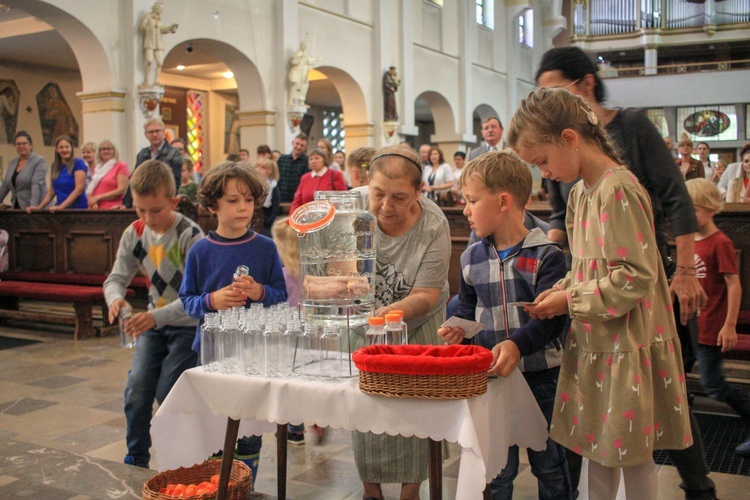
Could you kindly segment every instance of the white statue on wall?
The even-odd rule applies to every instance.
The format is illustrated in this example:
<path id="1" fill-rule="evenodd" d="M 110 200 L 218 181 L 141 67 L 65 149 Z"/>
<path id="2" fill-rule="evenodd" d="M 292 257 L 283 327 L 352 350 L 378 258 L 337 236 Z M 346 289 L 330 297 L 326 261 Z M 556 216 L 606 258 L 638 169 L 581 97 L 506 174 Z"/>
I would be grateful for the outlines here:
<path id="1" fill-rule="evenodd" d="M 145 69 L 144 86 L 149 86 L 156 85 L 159 76 L 163 65 L 163 34 L 172 33 L 177 32 L 178 24 L 172 24 L 168 26 L 162 26 L 161 15 L 164 9 L 164 4 L 161 2 L 155 2 L 152 7 L 151 12 L 145 15 L 140 23 L 139 30 L 143 35 L 143 46 L 145 61 Z M 153 78 L 149 77 L 153 66 Z"/>
<path id="2" fill-rule="evenodd" d="M 318 58 L 310 58 L 306 52 L 307 47 L 305 42 L 300 42 L 299 48 L 291 60 L 291 66 L 288 77 L 290 85 L 288 104 L 290 106 L 305 106 L 305 101 L 309 86 L 309 81 L 308 74 L 313 64 L 321 60 Z"/>

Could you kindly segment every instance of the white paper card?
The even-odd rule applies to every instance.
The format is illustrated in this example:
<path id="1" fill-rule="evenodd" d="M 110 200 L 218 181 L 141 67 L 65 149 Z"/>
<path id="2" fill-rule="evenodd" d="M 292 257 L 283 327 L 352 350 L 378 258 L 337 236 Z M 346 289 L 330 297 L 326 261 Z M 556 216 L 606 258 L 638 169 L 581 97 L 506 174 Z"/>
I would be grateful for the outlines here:
<path id="1" fill-rule="evenodd" d="M 468 320 L 453 316 L 441 325 L 441 327 L 458 327 L 463 329 L 465 333 L 465 338 L 471 338 L 483 330 L 484 328 L 483 324 L 479 322 Z"/>

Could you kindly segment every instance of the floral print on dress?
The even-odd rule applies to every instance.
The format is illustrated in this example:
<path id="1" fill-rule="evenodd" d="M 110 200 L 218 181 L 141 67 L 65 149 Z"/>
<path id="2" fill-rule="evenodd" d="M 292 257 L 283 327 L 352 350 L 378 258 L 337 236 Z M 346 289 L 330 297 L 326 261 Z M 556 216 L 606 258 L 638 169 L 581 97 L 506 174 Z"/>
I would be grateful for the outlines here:
<path id="1" fill-rule="evenodd" d="M 570 194 L 567 219 L 572 259 L 571 271 L 555 287 L 566 291 L 571 323 L 561 370 L 550 435 L 555 441 L 607 467 L 631 466 L 645 462 L 656 449 L 682 449 L 692 444 L 686 402 L 685 379 L 666 277 L 656 247 L 650 201 L 645 191 L 625 168 L 609 170 L 590 190 L 579 182 Z"/>

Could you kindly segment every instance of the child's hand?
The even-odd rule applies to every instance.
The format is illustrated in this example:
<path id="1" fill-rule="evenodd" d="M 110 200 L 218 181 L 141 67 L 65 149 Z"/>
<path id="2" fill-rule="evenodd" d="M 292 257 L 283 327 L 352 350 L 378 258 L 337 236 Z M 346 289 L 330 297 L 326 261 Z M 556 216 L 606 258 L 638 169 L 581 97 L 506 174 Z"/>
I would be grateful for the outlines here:
<path id="1" fill-rule="evenodd" d="M 258 301 L 262 296 L 263 289 L 262 285 L 256 282 L 251 276 L 245 275 L 235 279 L 232 285 L 232 289 L 236 292 L 242 293 L 245 298 L 249 298 L 254 301 Z"/>
<path id="2" fill-rule="evenodd" d="M 443 327 L 438 329 L 437 333 L 446 343 L 451 344 L 457 344 L 461 343 L 465 336 L 465 332 L 462 328 L 458 327 Z"/>
<path id="3" fill-rule="evenodd" d="M 139 337 L 144 332 L 155 327 L 156 323 L 155 319 L 152 313 L 148 312 L 140 312 L 138 313 L 134 313 L 130 319 L 126 323 L 127 331 L 137 337 Z"/>
<path id="4" fill-rule="evenodd" d="M 567 298 L 566 291 L 548 290 L 539 295 L 534 304 L 528 305 L 524 308 L 533 319 L 549 319 L 559 315 L 567 314 L 568 310 Z"/>
<path id="5" fill-rule="evenodd" d="M 492 350 L 493 358 L 493 364 L 488 373 L 492 375 L 497 374 L 501 376 L 506 377 L 515 369 L 520 361 L 521 355 L 516 343 L 511 340 L 505 340 L 494 346 Z"/>
<path id="6" fill-rule="evenodd" d="M 233 290 L 233 285 L 229 285 L 212 293 L 212 299 L 215 309 L 221 310 L 239 306 L 244 306 L 247 299 L 243 293 Z"/>
<path id="7" fill-rule="evenodd" d="M 732 327 L 725 325 L 719 333 L 717 340 L 717 346 L 722 346 L 722 352 L 726 352 L 730 351 L 736 347 L 738 340 L 736 329 Z"/>
<path id="8" fill-rule="evenodd" d="M 545 299 L 547 296 L 556 291 L 559 291 L 554 288 L 550 288 L 542 292 L 538 295 L 537 296 L 533 302 L 538 303 Z"/>
<path id="9" fill-rule="evenodd" d="M 131 307 L 129 303 L 125 299 L 121 298 L 116 300 L 109 306 L 109 324 L 114 324 L 119 317 L 121 307 Z"/>

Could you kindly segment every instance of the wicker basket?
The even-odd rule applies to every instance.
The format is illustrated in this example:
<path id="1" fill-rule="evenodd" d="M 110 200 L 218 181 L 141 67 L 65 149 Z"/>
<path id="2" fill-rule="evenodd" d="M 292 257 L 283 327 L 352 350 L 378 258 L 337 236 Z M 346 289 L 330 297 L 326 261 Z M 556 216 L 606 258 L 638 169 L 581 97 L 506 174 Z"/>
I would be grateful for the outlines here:
<path id="1" fill-rule="evenodd" d="M 487 388 L 488 370 L 492 362 L 492 353 L 484 347 L 467 345 L 447 345 L 443 346 L 409 345 L 393 346 L 379 345 L 362 348 L 354 353 L 353 360 L 359 370 L 359 388 L 365 393 L 390 397 L 436 399 L 460 399 L 478 396 L 485 393 Z"/>
<path id="2" fill-rule="evenodd" d="M 175 497 L 169 496 L 159 493 L 160 489 L 172 483 L 179 484 L 197 484 L 205 481 L 209 481 L 212 476 L 220 473 L 221 465 L 221 460 L 208 460 L 200 464 L 185 468 L 179 468 L 175 470 L 167 470 L 155 476 L 145 483 L 142 490 L 142 500 L 174 500 Z M 230 480 L 233 484 L 228 488 L 227 499 L 234 500 L 246 500 L 252 488 L 252 473 L 247 465 L 238 460 L 233 460 Z M 204 500 L 216 498 L 216 492 L 188 497 L 192 500 Z"/>

